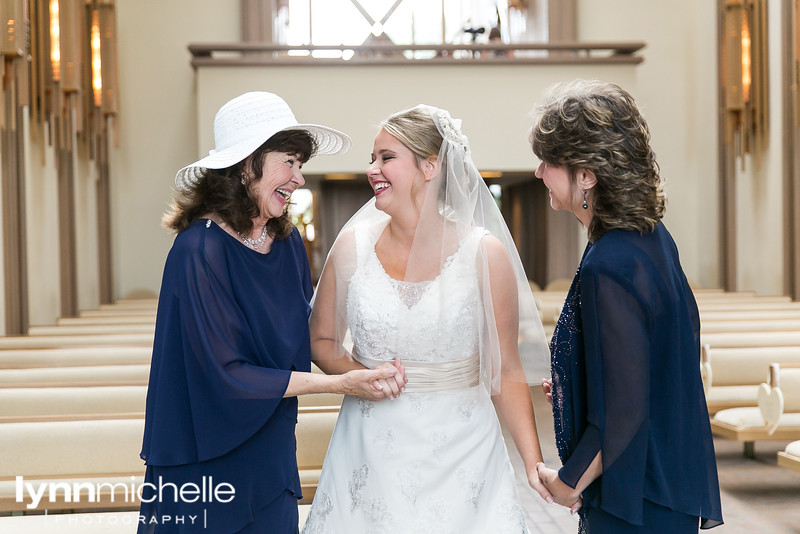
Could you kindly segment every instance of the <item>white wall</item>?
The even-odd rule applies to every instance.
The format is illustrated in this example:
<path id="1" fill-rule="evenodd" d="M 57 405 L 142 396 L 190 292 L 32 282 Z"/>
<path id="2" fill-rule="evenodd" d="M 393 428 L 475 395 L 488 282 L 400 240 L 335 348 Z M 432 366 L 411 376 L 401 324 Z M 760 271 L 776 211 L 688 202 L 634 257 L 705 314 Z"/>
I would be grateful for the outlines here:
<path id="1" fill-rule="evenodd" d="M 782 140 L 782 87 L 780 2 L 772 2 L 768 4 L 769 107 L 769 145 L 759 165 L 750 155 L 745 157 L 745 171 L 741 167 L 741 161 L 737 161 L 736 171 L 737 221 L 737 283 L 740 288 L 754 289 L 761 294 L 783 294 L 783 281 L 782 277 L 783 255 L 782 197 L 783 193 Z"/>
<path id="2" fill-rule="evenodd" d="M 27 249 L 27 280 L 29 300 L 29 321 L 30 325 L 45 324 L 53 324 L 60 311 L 59 233 L 58 226 L 58 185 L 52 145 L 40 142 L 36 145 L 26 144 L 25 159 L 25 182 Z M 39 136 L 45 135 L 40 129 Z M 25 126 L 30 131 L 30 123 Z"/>
<path id="3" fill-rule="evenodd" d="M 353 148 L 343 156 L 314 158 L 303 168 L 307 173 L 330 172 L 363 173 L 367 168 L 378 124 L 391 113 L 420 104 L 427 104 L 447 109 L 453 117 L 463 121 L 462 130 L 469 139 L 474 161 L 481 170 L 522 171 L 533 173 L 538 162 L 531 150 L 527 137 L 532 124 L 531 112 L 545 90 L 556 82 L 583 74 L 605 78 L 629 87 L 635 83 L 636 65 L 551 66 L 539 65 L 514 66 L 500 65 L 438 65 L 410 64 L 402 67 L 350 65 L 331 67 L 281 66 L 245 67 L 226 69 L 211 67 L 198 69 L 198 115 L 210 119 L 199 124 L 199 154 L 213 147 L 213 127 L 211 119 L 222 103 L 246 90 L 266 90 L 281 95 L 289 104 L 300 122 L 319 123 L 341 129 L 353 138 Z"/>
<path id="4" fill-rule="evenodd" d="M 199 42 L 238 42 L 240 34 L 239 2 L 210 0 L 117 0 L 116 5 L 119 36 L 120 94 L 120 147 L 110 150 L 112 219 L 113 291 L 115 299 L 141 289 L 158 293 L 165 258 L 174 237 L 160 226 L 161 217 L 171 198 L 175 172 L 182 166 L 193 161 L 196 155 L 196 107 L 195 80 L 187 44 Z"/>
<path id="5" fill-rule="evenodd" d="M 579 39 L 586 41 L 643 41 L 648 44 L 642 52 L 646 61 L 637 69 L 635 88 L 631 91 L 650 127 L 653 146 L 665 180 L 668 204 L 665 222 L 677 243 L 687 277 L 705 287 L 718 287 L 719 198 L 717 187 L 717 144 L 716 3 L 711 1 L 673 0 L 666 2 L 642 2 L 638 0 L 578 0 Z"/>

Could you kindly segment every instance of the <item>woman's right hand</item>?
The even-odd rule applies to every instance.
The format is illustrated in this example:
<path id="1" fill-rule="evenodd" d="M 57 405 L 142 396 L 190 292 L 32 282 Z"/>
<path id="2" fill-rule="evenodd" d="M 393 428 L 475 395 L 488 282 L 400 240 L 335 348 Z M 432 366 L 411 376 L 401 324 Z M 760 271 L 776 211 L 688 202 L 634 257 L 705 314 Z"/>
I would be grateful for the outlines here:
<path id="1" fill-rule="evenodd" d="M 340 376 L 341 393 L 379 402 L 385 398 L 393 399 L 401 393 L 406 381 L 403 367 L 397 359 L 395 364 L 386 363 L 374 369 L 352 370 Z"/>
<path id="2" fill-rule="evenodd" d="M 543 378 L 541 383 L 542 385 L 542 389 L 545 395 L 546 399 L 551 406 L 553 402 L 552 393 L 552 379 Z"/>
<path id="3" fill-rule="evenodd" d="M 397 372 L 389 378 L 378 380 L 372 385 L 377 389 L 382 390 L 386 398 L 393 400 L 404 391 L 407 380 L 405 376 L 405 369 L 398 357 L 391 364 L 385 363 L 375 369 L 390 369 L 395 368 Z"/>

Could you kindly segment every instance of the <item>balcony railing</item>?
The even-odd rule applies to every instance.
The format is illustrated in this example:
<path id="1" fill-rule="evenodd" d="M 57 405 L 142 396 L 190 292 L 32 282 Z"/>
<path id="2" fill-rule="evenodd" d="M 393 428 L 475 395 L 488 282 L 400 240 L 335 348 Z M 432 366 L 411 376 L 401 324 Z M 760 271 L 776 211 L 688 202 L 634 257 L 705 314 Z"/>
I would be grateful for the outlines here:
<path id="1" fill-rule="evenodd" d="M 561 42 L 557 43 L 429 45 L 404 45 L 376 44 L 356 46 L 292 46 L 257 43 L 231 43 L 193 44 L 189 46 L 193 67 L 220 66 L 287 65 L 398 65 L 411 63 L 436 65 L 474 63 L 503 65 L 518 64 L 636 64 L 643 61 L 643 57 L 635 54 L 646 45 L 642 42 Z"/>

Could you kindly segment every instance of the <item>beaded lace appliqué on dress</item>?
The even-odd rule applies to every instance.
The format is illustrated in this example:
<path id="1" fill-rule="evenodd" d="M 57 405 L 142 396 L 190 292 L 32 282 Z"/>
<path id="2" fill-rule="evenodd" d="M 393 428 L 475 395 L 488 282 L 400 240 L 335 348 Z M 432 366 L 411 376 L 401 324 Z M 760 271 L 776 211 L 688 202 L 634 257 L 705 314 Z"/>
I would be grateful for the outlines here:
<path id="1" fill-rule="evenodd" d="M 580 297 L 580 285 L 581 263 L 577 270 L 566 298 L 551 340 L 550 348 L 552 356 L 551 363 L 554 425 L 556 445 L 562 464 L 567 461 L 575 449 L 579 437 L 574 414 L 572 382 L 575 377 L 581 375 L 584 371 L 579 364 L 580 359 L 575 356 L 583 351 Z M 577 534 L 586 534 L 584 519 L 585 509 L 581 509 Z M 585 251 L 592 247 L 590 243 Z"/>
<path id="2" fill-rule="evenodd" d="M 348 320 L 356 352 L 377 360 L 391 361 L 396 358 L 420 361 L 442 361 L 470 357 L 478 348 L 479 334 L 483 324 L 483 312 L 477 285 L 462 282 L 476 279 L 474 258 L 480 239 L 485 233 L 478 228 L 464 240 L 459 249 L 444 263 L 441 273 L 434 281 L 406 282 L 393 279 L 385 272 L 374 251 L 374 244 L 365 232 L 355 233 L 360 266 L 351 280 L 347 303 Z M 447 309 L 441 309 L 440 305 L 443 301 L 446 294 Z"/>

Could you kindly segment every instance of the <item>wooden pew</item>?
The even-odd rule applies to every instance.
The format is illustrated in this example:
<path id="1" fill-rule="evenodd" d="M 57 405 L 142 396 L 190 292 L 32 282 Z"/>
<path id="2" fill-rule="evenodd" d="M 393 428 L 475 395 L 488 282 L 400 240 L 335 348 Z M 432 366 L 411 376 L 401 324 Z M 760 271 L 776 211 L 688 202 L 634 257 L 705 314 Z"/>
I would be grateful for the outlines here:
<path id="1" fill-rule="evenodd" d="M 156 317 L 156 309 L 136 308 L 131 308 L 129 309 L 102 309 L 84 310 L 80 311 L 78 316 L 83 318 L 90 317 Z"/>
<path id="2" fill-rule="evenodd" d="M 64 482 L 72 491 L 75 483 L 84 483 L 91 488 L 82 493 L 78 503 L 67 501 L 63 491 L 56 492 L 59 498 L 54 502 L 47 501 L 45 507 L 52 510 L 61 509 L 82 510 L 96 508 L 111 510 L 138 509 L 139 502 L 130 490 L 126 498 L 122 490 L 141 485 L 145 468 L 138 455 L 141 447 L 144 420 L 140 418 L 118 419 L 66 420 L 26 422 L 7 422 L 0 425 L 0 450 L 5 451 L 0 457 L 0 513 L 12 511 L 32 511 L 27 507 L 34 503 L 27 492 L 22 502 L 17 502 L 18 475 L 38 489 L 40 484 Z M 307 407 L 299 409 L 297 429 L 297 459 L 304 496 L 303 503 L 308 505 L 313 498 L 327 449 L 338 415 L 338 407 Z M 112 502 L 112 492 L 119 491 Z M 98 490 L 90 495 L 90 490 Z"/>
<path id="3" fill-rule="evenodd" d="M 783 451 L 778 452 L 778 457 L 777 462 L 779 466 L 796 471 L 800 473 L 800 440 L 789 443 Z"/>
<path id="4" fill-rule="evenodd" d="M 127 511 L 123 512 L 107 512 L 31 515 L 0 517 L 0 531 L 4 534 L 133 534 L 136 530 L 139 519 L 139 511 Z M 302 504 L 298 506 L 299 518 L 299 527 L 301 530 L 307 519 L 310 508 L 310 504 Z"/>
<path id="5" fill-rule="evenodd" d="M 46 494 L 36 508 L 54 510 L 77 509 L 136 510 L 140 504 L 129 488 L 141 485 L 145 468 L 139 456 L 142 440 L 144 419 L 119 419 L 114 420 L 58 421 L 8 423 L 0 425 L 0 484 L 0 512 L 15 511 L 32 511 L 33 500 L 25 491 L 21 502 L 17 502 L 18 487 L 23 488 L 25 483 L 31 483 L 34 489 L 39 489 L 41 484 L 48 490 L 54 487 L 50 483 L 64 483 L 70 491 L 71 500 L 65 500 L 65 490 L 56 491 L 52 500 Z M 76 503 L 74 497 L 75 483 L 83 484 Z M 22 482 L 15 477 L 23 477 Z"/>
<path id="6" fill-rule="evenodd" d="M 155 321 L 143 324 L 100 324 L 88 325 L 84 324 L 64 325 L 52 325 L 32 326 L 28 328 L 27 336 L 87 336 L 107 334 L 149 334 L 152 340 L 155 330 Z"/>
<path id="7" fill-rule="evenodd" d="M 700 293 L 694 292 L 696 302 L 700 305 L 707 304 L 716 304 L 729 303 L 733 304 L 742 303 L 786 303 L 793 302 L 791 297 L 787 295 L 771 296 L 760 296 L 750 293 L 728 292 L 712 294 L 708 293 Z"/>
<path id="8" fill-rule="evenodd" d="M 800 319 L 761 320 L 741 319 L 734 320 L 730 319 L 701 319 L 701 335 L 704 333 L 727 332 L 770 332 L 793 331 L 800 331 Z"/>
<path id="9" fill-rule="evenodd" d="M 300 502 L 304 504 L 311 504 L 318 484 L 322 466 L 338 416 L 339 406 L 329 407 L 299 407 L 298 422 L 296 427 L 297 449 L 297 459 L 303 497 Z"/>
<path id="10" fill-rule="evenodd" d="M 75 335 L 29 336 L 6 336 L 0 337 L 0 350 L 11 349 L 35 349 L 77 347 L 108 346 L 147 346 L 152 347 L 154 337 L 152 333 L 132 333 L 130 334 L 107 334 L 85 335 L 81 336 Z"/>
<path id="11" fill-rule="evenodd" d="M 12 349 L 0 350 L 0 369 L 51 367 L 95 366 L 113 365 L 150 364 L 153 348 L 145 346 L 96 346 L 94 347 L 71 348 L 29 349 Z"/>
<path id="12" fill-rule="evenodd" d="M 130 309 L 139 309 L 156 310 L 158 305 L 158 299 L 121 299 L 109 304 L 100 304 L 98 309 L 103 310 Z"/>
<path id="13" fill-rule="evenodd" d="M 53 386 L 45 387 L 0 387 L 0 423 L 40 420 L 63 420 L 68 419 L 117 416 L 128 418 L 144 417 L 147 386 L 143 385 L 111 385 L 90 387 Z M 318 409 L 329 410 L 339 410 L 343 396 L 335 394 L 315 394 L 299 396 L 300 413 L 313 412 Z"/>
<path id="14" fill-rule="evenodd" d="M 716 413 L 711 421 L 712 432 L 719 436 L 743 442 L 745 456 L 755 458 L 754 441 L 773 440 L 800 440 L 800 367 L 784 368 L 777 364 L 771 364 L 769 368 L 769 381 L 760 385 L 758 395 L 758 407 L 729 408 Z"/>
<path id="15" fill-rule="evenodd" d="M 788 301 L 744 301 L 737 300 L 733 301 L 726 301 L 698 302 L 699 313 L 738 312 L 754 311 L 765 312 L 796 311 L 800 309 L 800 302 Z"/>
<path id="16" fill-rule="evenodd" d="M 0 423 L 46 420 L 57 420 L 73 418 L 96 418 L 101 415 L 128 418 L 143 418 L 144 414 L 147 386 L 136 386 L 61 387 L 43 388 L 0 388 Z"/>
<path id="17" fill-rule="evenodd" d="M 706 332 L 701 329 L 701 345 L 708 345 L 713 348 L 732 347 L 756 347 L 779 346 L 800 346 L 800 330 L 778 331 L 741 331 L 719 332 Z"/>
<path id="18" fill-rule="evenodd" d="M 0 517 L 0 531 L 4 534 L 135 534 L 140 516 L 138 511 L 124 511 L 122 512 L 63 513 L 43 515 L 28 515 Z"/>
<path id="19" fill-rule="evenodd" d="M 84 387 L 122 385 L 137 386 L 144 386 L 148 382 L 150 365 L 108 365 L 106 366 L 87 366 L 20 369 L 0 369 L 0 388 L 63 387 Z"/>
<path id="20" fill-rule="evenodd" d="M 781 310 L 738 309 L 733 309 L 726 311 L 704 311 L 700 308 L 700 319 L 701 323 L 712 321 L 747 321 L 758 322 L 785 321 L 800 321 L 800 308 L 795 309 Z"/>
<path id="21" fill-rule="evenodd" d="M 709 413 L 713 415 L 721 410 L 730 408 L 754 406 L 758 406 L 758 391 L 760 386 L 768 377 L 770 365 L 774 363 L 794 365 L 800 365 L 800 345 L 795 347 L 754 347 L 722 348 L 703 345 L 701 353 L 701 369 Z"/>
<path id="22" fill-rule="evenodd" d="M 156 317 L 154 313 L 153 315 L 115 315 L 79 317 L 60 317 L 56 319 L 56 325 L 61 326 L 94 325 L 136 324 L 155 324 Z"/>

